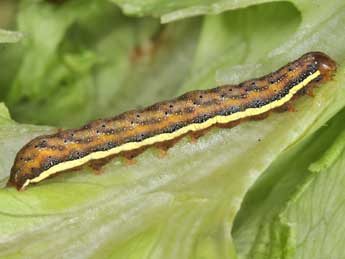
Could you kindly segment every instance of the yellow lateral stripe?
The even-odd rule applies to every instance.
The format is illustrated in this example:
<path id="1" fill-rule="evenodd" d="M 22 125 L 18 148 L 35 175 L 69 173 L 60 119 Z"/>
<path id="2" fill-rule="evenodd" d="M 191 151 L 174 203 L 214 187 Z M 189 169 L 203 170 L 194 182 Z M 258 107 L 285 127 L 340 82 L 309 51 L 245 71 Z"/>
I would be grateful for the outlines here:
<path id="1" fill-rule="evenodd" d="M 202 123 L 196 123 L 188 125 L 174 132 L 161 134 L 145 139 L 140 142 L 130 142 L 106 151 L 100 151 L 91 153 L 88 155 L 79 159 L 60 163 L 43 172 L 38 176 L 32 179 L 27 179 L 22 188 L 23 189 L 29 184 L 39 182 L 44 179 L 55 173 L 80 166 L 92 160 L 101 159 L 111 155 L 117 154 L 124 151 L 130 151 L 145 146 L 154 144 L 159 142 L 171 140 L 184 134 L 191 131 L 197 131 L 205 129 L 217 123 L 224 124 L 243 118 L 258 115 L 283 105 L 289 101 L 301 89 L 321 74 L 319 70 L 318 70 L 310 75 L 300 83 L 290 89 L 289 93 L 279 100 L 274 101 L 259 108 L 249 108 L 244 111 L 225 116 L 215 116 Z"/>

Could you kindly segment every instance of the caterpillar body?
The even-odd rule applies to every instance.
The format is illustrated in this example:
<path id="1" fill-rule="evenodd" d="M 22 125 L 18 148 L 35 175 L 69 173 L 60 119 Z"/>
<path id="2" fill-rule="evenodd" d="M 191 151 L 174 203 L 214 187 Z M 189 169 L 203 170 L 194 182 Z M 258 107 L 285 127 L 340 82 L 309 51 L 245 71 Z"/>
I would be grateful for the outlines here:
<path id="1" fill-rule="evenodd" d="M 324 53 L 318 52 L 310 52 L 291 62 L 274 72 L 259 78 L 246 81 L 237 85 L 225 85 L 207 90 L 200 90 L 189 92 L 175 99 L 158 103 L 143 109 L 132 110 L 121 114 L 113 118 L 96 120 L 78 129 L 62 130 L 54 134 L 36 137 L 24 146 L 17 154 L 11 172 L 8 184 L 13 185 L 19 190 L 23 189 L 30 184 L 39 182 L 50 176 L 60 172 L 81 166 L 91 161 L 100 160 L 117 155 L 126 155 L 153 145 L 169 143 L 191 132 L 200 132 L 213 126 L 230 125 L 239 120 L 256 117 L 288 104 L 295 97 L 305 93 L 315 85 L 330 81 L 336 70 L 336 63 Z"/>

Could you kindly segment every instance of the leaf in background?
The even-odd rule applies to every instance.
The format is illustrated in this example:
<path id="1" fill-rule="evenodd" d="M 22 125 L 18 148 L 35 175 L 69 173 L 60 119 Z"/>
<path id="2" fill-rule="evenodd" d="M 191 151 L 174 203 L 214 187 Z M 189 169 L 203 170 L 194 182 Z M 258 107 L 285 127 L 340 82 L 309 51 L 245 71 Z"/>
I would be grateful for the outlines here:
<path id="1" fill-rule="evenodd" d="M 297 250 L 296 258 L 339 258 L 343 257 L 343 244 L 345 240 L 343 222 L 345 213 L 344 200 L 345 177 L 343 170 L 345 163 L 345 157 L 344 148 L 345 144 L 343 131 L 340 135 L 336 137 L 334 142 L 322 158 L 318 163 L 327 163 L 316 169 L 313 181 L 308 185 L 308 189 L 304 192 L 302 197 L 292 202 L 282 214 L 283 220 L 294 223 L 295 227 L 299 231 L 296 246 L 302 248 Z M 345 116 L 341 116 L 341 125 L 344 129 L 343 117 Z"/>
<path id="2" fill-rule="evenodd" d="M 14 1 L 8 0 L 2 0 L 0 3 L 0 58 L 0 95 L 0 101 L 4 99 L 7 93 L 10 83 L 13 79 L 14 72 L 16 69 L 17 64 L 14 62 L 13 55 L 15 51 L 8 51 L 13 44 L 1 44 L 4 43 L 15 43 L 21 40 L 24 35 L 20 32 L 12 31 L 13 24 L 15 20 L 14 9 L 15 11 L 16 4 Z M 16 50 L 16 54 L 18 54 L 18 46 Z M 14 45 L 19 46 L 17 44 Z"/>
<path id="3" fill-rule="evenodd" d="M 99 61 L 82 49 L 78 50 L 80 62 L 89 62 L 88 66 L 84 65 L 84 69 L 75 71 L 66 60 L 67 64 L 63 61 L 65 57 L 59 53 L 59 47 L 63 42 L 63 38 L 72 24 L 96 17 L 105 11 L 110 12 L 115 11 L 104 4 L 104 0 L 100 3 L 91 3 L 87 4 L 83 1 L 71 1 L 61 6 L 56 6 L 42 1 L 32 4 L 32 1 L 22 1 L 20 7 L 18 18 L 19 28 L 28 36 L 22 45 L 24 56 L 22 57 L 21 64 L 16 76 L 16 79 L 10 89 L 7 99 L 15 118 L 22 116 L 32 117 L 37 115 L 38 110 L 43 115 L 47 113 L 49 118 L 54 113 L 44 112 L 44 106 L 52 108 L 61 112 L 57 114 L 55 111 L 53 118 L 61 123 L 62 117 L 58 117 L 59 114 L 63 115 L 72 110 L 79 110 L 83 108 L 84 112 L 79 117 L 83 119 L 89 115 L 91 109 L 84 105 L 89 102 L 92 106 L 92 100 L 90 91 L 92 79 L 88 73 L 93 64 Z M 84 58 L 88 55 L 87 59 Z"/>
<path id="4" fill-rule="evenodd" d="M 190 77 L 184 82 L 184 86 L 178 91 L 181 93 L 193 89 L 210 88 L 210 85 L 215 85 L 215 76 L 218 71 L 218 76 L 225 72 L 227 76 L 232 75 L 237 75 L 237 80 L 219 82 L 224 84 L 229 83 L 236 84 L 249 78 L 256 76 L 260 76 L 277 68 L 277 66 L 270 65 L 271 61 L 267 57 L 270 52 L 293 36 L 297 29 L 301 20 L 300 14 L 294 6 L 286 2 L 280 3 L 271 3 L 228 12 L 215 16 L 206 16 L 204 22 L 195 58 Z M 279 28 L 279 34 L 276 33 L 277 27 Z M 281 66 L 287 61 L 283 60 Z M 297 57 L 297 55 L 291 58 L 291 60 Z"/>
<path id="5" fill-rule="evenodd" d="M 83 1 L 68 1 L 64 4 L 57 7 L 46 3 L 30 4 L 22 4 L 20 11 L 21 30 L 31 36 L 25 42 L 27 50 L 15 82 L 7 99 L 14 117 L 20 121 L 44 124 L 60 125 L 65 127 L 78 125 L 95 118 L 112 115 L 130 108 L 145 105 L 172 96 L 176 87 L 181 85 L 188 71 L 197 41 L 200 24 L 199 19 L 192 20 L 160 28 L 158 21 L 150 18 L 144 19 L 131 19 L 123 16 L 115 6 L 107 1 L 99 1 L 87 4 Z M 55 32 L 54 37 L 45 34 L 46 28 L 41 28 L 41 22 Z"/>
<path id="6" fill-rule="evenodd" d="M 190 25 L 192 38 L 187 37 L 188 31 L 177 35 L 176 45 L 182 37 L 187 44 L 176 47 L 174 58 L 187 60 L 174 63 L 182 72 L 172 76 L 179 78 L 166 89 L 165 85 L 170 84 L 171 76 L 162 76 L 167 79 L 156 82 L 154 70 L 145 70 L 155 87 L 152 93 L 172 93 L 198 87 L 187 82 L 214 82 L 217 65 L 207 64 L 211 59 L 218 62 L 225 51 L 231 52 L 218 66 L 229 71 L 235 64 L 239 79 L 271 71 L 309 50 L 317 48 L 326 52 L 338 61 L 339 69 L 335 80 L 317 89 L 314 98 L 300 97 L 297 103 L 297 113 L 273 114 L 264 121 L 246 122 L 232 129 L 214 129 L 194 145 L 185 139 L 169 150 L 167 157 L 159 158 L 153 147 L 137 158 L 137 165 L 125 166 L 118 158 L 105 166 L 103 175 L 96 176 L 87 168 L 78 172 L 65 173 L 30 188 L 24 192 L 18 192 L 13 188 L 0 189 L 1 226 L 0 241 L 0 254 L 3 258 L 24 256 L 37 258 L 46 256 L 48 252 L 51 257 L 176 258 L 234 258 L 236 254 L 231 233 L 239 256 L 244 257 L 268 254 L 271 258 L 290 257 L 301 253 L 295 242 L 300 240 L 299 230 L 291 225 L 298 216 L 283 214 L 286 205 L 302 199 L 309 179 L 308 167 L 325 151 L 342 126 L 343 114 L 339 114 L 323 132 L 316 131 L 345 106 L 344 73 L 345 40 L 343 33 L 345 5 L 339 1 L 320 10 L 310 7 L 305 9 L 307 1 L 301 1 L 298 6 L 301 13 L 301 21 L 292 5 L 284 3 L 274 3 L 221 14 L 219 19 L 204 23 L 211 27 L 201 26 L 199 19 L 181 22 L 182 31 Z M 0 125 L 0 141 L 6 150 L 4 158 L 0 156 L 1 176 L 7 176 L 16 151 L 31 137 L 44 132 L 52 132 L 52 129 L 15 124 Z M 80 56 L 70 52 L 74 45 L 65 42 L 58 46 L 67 65 L 76 72 L 81 69 L 83 73 L 103 60 L 88 48 L 84 48 Z M 247 46 L 253 46 L 249 53 L 240 48 L 232 48 L 234 43 L 241 44 L 235 36 L 227 46 L 226 35 L 217 45 L 208 44 L 210 51 L 205 47 L 214 30 L 232 36 L 232 14 L 238 19 L 236 24 L 249 24 L 245 38 Z M 273 17 L 279 8 L 285 9 L 279 12 L 289 24 L 281 33 L 252 35 L 266 27 L 273 31 L 272 23 L 279 24 L 279 17 Z M 172 87 L 188 73 L 187 66 L 194 70 L 182 89 Z M 259 71 L 248 72 L 239 70 L 237 65 L 260 64 Z M 136 97 L 140 94 L 136 85 L 130 90 L 120 89 L 121 96 Z M 151 88 L 144 88 L 143 103 L 157 97 L 144 96 Z M 167 72 L 173 70 L 173 61 L 166 56 L 162 60 L 169 61 Z M 237 215 L 245 195 L 257 180 L 240 211 Z M 257 16 L 267 15 L 267 25 L 264 18 L 256 27 Z M 67 33 L 80 32 L 78 39 L 83 35 L 81 30 L 70 27 Z M 85 38 L 98 46 L 98 36 Z M 314 147 L 306 148 L 313 136 L 317 139 Z M 190 51 L 177 51 L 182 46 L 189 46 Z M 126 71 L 130 66 L 119 66 L 117 71 Z M 166 62 L 156 64 L 164 71 Z M 125 22 L 118 28 L 134 26 Z M 202 27 L 202 38 L 195 37 Z M 110 56 L 109 48 L 101 48 Z M 119 21 L 128 19 L 120 15 Z M 110 37 L 106 45 L 114 42 Z M 111 71 L 103 74 L 111 77 Z M 210 72 L 198 73 L 201 69 Z M 241 57 L 234 61 L 230 57 Z M 266 240 L 272 241 L 265 247 Z M 236 225 L 232 227 L 237 214 Z M 299 197 L 292 199 L 297 192 Z M 267 43 L 268 36 L 272 42 Z M 180 64 L 188 65 L 181 68 Z"/>
<path id="7" fill-rule="evenodd" d="M 166 23 L 180 19 L 187 18 L 192 16 L 212 14 L 219 14 L 229 10 L 237 9 L 247 7 L 251 5 L 263 3 L 267 3 L 267 0 L 253 0 L 237 1 L 215 0 L 177 0 L 172 2 L 168 2 L 163 0 L 111 0 L 120 6 L 125 13 L 129 15 L 144 16 L 149 16 L 160 17 L 162 22 Z"/>
<path id="8" fill-rule="evenodd" d="M 0 124 L 5 124 L 7 122 L 11 121 L 10 115 L 8 110 L 6 106 L 2 103 L 0 103 Z"/>
<path id="9" fill-rule="evenodd" d="M 226 11 L 243 8 L 253 5 L 263 4 L 271 1 L 263 0 L 244 0 L 240 1 L 218 0 L 176 0 L 172 2 L 161 0 L 110 0 L 112 1 L 120 6 L 125 13 L 129 15 L 144 16 L 152 16 L 161 18 L 162 23 L 166 23 L 181 19 L 187 18 L 192 16 L 216 14 L 220 14 Z M 295 0 L 291 0 L 286 2 L 294 4 L 303 14 L 312 13 L 321 6 L 325 6 L 328 2 L 324 0 L 318 0 L 310 2 L 306 0 L 302 1 Z M 342 0 L 335 0 L 327 6 L 331 12 L 335 11 L 338 4 L 341 4 Z M 331 13 L 327 12 L 322 13 L 326 16 Z M 278 0 L 273 2 L 279 2 Z"/>
<path id="10" fill-rule="evenodd" d="M 344 161 L 343 154 L 344 140 L 343 132 L 338 138 L 339 128 L 344 128 L 344 110 L 329 122 L 318 134 L 308 138 L 299 145 L 292 148 L 270 167 L 263 177 L 257 182 L 252 190 L 248 193 L 240 212 L 237 216 L 233 232 L 234 239 L 241 258 L 341 258 L 343 254 L 339 239 L 345 238 L 341 234 L 340 224 L 335 220 L 331 220 L 331 216 L 339 219 L 343 217 L 342 207 L 344 182 L 341 177 L 342 173 L 340 167 Z M 326 147 L 330 147 L 319 162 L 313 163 L 324 151 Z M 312 173 L 308 170 L 312 162 L 314 170 L 323 170 Z M 295 252 L 288 256 L 285 252 Z M 286 247 L 288 251 L 284 251 L 281 247 Z M 290 237 L 287 239 L 278 237 Z M 274 251 L 280 255 L 274 255 Z"/>
<path id="11" fill-rule="evenodd" d="M 23 35 L 19 32 L 14 32 L 0 29 L 0 43 L 13 43 L 18 41 L 22 39 Z"/>

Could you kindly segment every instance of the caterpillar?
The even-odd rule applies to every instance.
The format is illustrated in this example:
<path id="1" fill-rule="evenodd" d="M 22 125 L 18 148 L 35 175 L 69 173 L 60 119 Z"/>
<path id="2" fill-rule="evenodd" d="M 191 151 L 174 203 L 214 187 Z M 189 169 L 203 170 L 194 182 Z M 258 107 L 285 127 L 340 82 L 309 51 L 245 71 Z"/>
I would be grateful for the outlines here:
<path id="1" fill-rule="evenodd" d="M 295 97 L 306 93 L 314 86 L 331 80 L 337 68 L 336 62 L 322 52 L 311 52 L 305 54 L 298 59 L 265 76 L 243 82 L 237 85 L 225 85 L 207 90 L 198 90 L 189 92 L 172 100 L 160 102 L 146 108 L 128 111 L 109 119 L 99 119 L 77 129 L 61 130 L 54 134 L 40 136 L 33 139 L 18 151 L 12 167 L 8 184 L 22 190 L 31 183 L 37 183 L 54 174 L 82 166 L 93 161 L 100 161 L 118 155 L 124 156 L 138 153 L 152 145 L 168 144 L 188 134 L 201 132 L 213 126 L 232 126 L 241 120 L 254 118 L 285 106 Z"/>

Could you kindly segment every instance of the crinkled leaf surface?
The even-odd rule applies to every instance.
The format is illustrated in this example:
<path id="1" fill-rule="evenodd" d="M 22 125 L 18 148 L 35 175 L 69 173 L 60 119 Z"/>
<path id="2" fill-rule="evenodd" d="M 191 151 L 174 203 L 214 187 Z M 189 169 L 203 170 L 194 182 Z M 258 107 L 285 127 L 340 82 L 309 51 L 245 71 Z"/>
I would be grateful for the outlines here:
<path id="1" fill-rule="evenodd" d="M 230 130 L 215 130 L 195 144 L 183 141 L 169 150 L 167 158 L 161 159 L 153 150 L 149 150 L 139 157 L 136 165 L 126 167 L 118 160 L 111 162 L 105 169 L 104 174 L 97 176 L 87 170 L 65 174 L 28 189 L 24 192 L 18 192 L 12 188 L 5 188 L 0 193 L 2 231 L 1 252 L 4 257 L 18 255 L 18 251 L 34 257 L 45 256 L 48 252 L 56 256 L 60 255 L 77 257 L 90 256 L 102 256 L 126 257 L 128 253 L 135 258 L 141 258 L 144 253 L 151 257 L 183 257 L 205 255 L 217 258 L 222 256 L 231 258 L 232 251 L 230 233 L 233 219 L 247 190 L 255 180 L 277 156 L 281 152 L 306 131 L 308 126 L 316 119 L 325 106 L 330 105 L 332 100 L 325 94 L 344 91 L 340 86 L 333 83 L 322 89 L 314 99 L 306 99 L 300 105 L 298 116 L 292 113 L 274 115 L 264 121 L 247 123 Z M 10 141 L 14 150 L 21 146 L 26 136 L 22 131 L 15 141 L 4 134 L 4 138 Z M 294 125 L 295 129 L 287 131 L 287 125 Z M 302 109 L 302 105 L 308 105 L 309 109 Z M 10 169 L 4 165 L 5 173 Z M 16 131 L 13 125 L 11 133 Z M 25 132 L 34 131 L 26 128 Z M 26 127 L 18 125 L 21 130 Z M 243 163 L 244 156 L 247 162 Z"/>
<path id="2" fill-rule="evenodd" d="M 3 50 L 5 56 L 9 56 L 15 47 L 18 54 L 18 48 L 25 53 L 17 58 L 18 68 L 4 73 L 6 77 L 14 71 L 14 80 L 0 85 L 7 92 L 6 100 L 15 118 L 22 122 L 55 125 L 64 127 L 81 125 L 86 121 L 119 112 L 170 97 L 174 94 L 176 86 L 181 86 L 191 64 L 200 26 L 199 18 L 163 27 L 153 18 L 139 19 L 128 19 L 112 4 L 107 1 L 93 1 L 86 4 L 84 0 L 68 1 L 60 7 L 53 6 L 45 1 L 33 5 L 31 1 L 22 1 L 18 14 L 19 28 L 28 35 L 20 46 L 10 46 Z M 46 35 L 47 30 L 53 35 Z"/>
<path id="3" fill-rule="evenodd" d="M 286 222 L 294 222 L 295 226 L 299 234 L 296 241 L 296 247 L 303 247 L 303 249 L 297 249 L 296 254 L 296 258 L 340 258 L 344 256 L 342 243 L 344 243 L 344 231 L 343 218 L 345 214 L 344 199 L 344 193 L 345 181 L 343 171 L 345 161 L 344 146 L 345 143 L 344 138 L 344 130 L 335 140 L 333 144 L 321 161 L 330 159 L 334 162 L 329 164 L 322 169 L 316 172 L 312 183 L 309 185 L 307 190 L 303 193 L 303 197 L 291 203 L 281 215 L 282 219 Z M 344 128 L 343 120 L 341 123 Z"/>
<path id="4" fill-rule="evenodd" d="M 220 15 L 180 21 L 162 28 L 152 19 L 132 19 L 124 16 L 104 2 L 82 5 L 82 1 L 72 1 L 60 8 L 39 2 L 34 6 L 23 0 L 20 15 L 23 31 L 29 33 L 29 40 L 21 45 L 23 56 L 14 60 L 22 59 L 20 69 L 14 73 L 16 81 L 8 89 L 8 102 L 18 116 L 34 117 L 38 104 L 43 106 L 42 122 L 60 118 L 56 124 L 64 124 L 63 117 L 71 125 L 98 115 L 105 115 L 193 89 L 211 87 L 216 81 L 233 83 L 271 71 L 309 50 L 322 50 L 337 60 L 339 67 L 335 80 L 315 90 L 315 98 L 301 97 L 296 103 L 297 113 L 273 114 L 265 120 L 242 123 L 233 129 L 214 129 L 195 144 L 184 139 L 169 150 L 166 157 L 161 158 L 153 147 L 138 157 L 136 165 L 126 166 L 121 159 L 112 160 L 99 176 L 89 169 L 62 174 L 21 192 L 5 187 L 0 190 L 0 257 L 7 258 L 32 257 L 101 258 L 255 258 L 305 258 L 314 253 L 312 241 L 308 236 L 320 238 L 328 233 L 335 233 L 336 239 L 317 240 L 338 256 L 340 252 L 341 229 L 336 228 L 342 217 L 342 191 L 341 168 L 343 161 L 342 152 L 323 170 L 312 175 L 308 169 L 311 163 L 317 161 L 328 148 L 332 151 L 341 137 L 334 141 L 343 129 L 344 112 L 338 113 L 345 104 L 344 77 L 345 37 L 343 33 L 345 22 L 345 4 L 338 0 L 320 10 L 316 7 L 324 2 L 297 1 L 295 6 L 286 2 L 273 3 L 220 13 L 240 6 L 234 4 L 231 8 L 217 9 Z M 0 106 L 0 163 L 2 182 L 6 182 L 16 152 L 29 139 L 40 134 L 54 132 L 51 128 L 25 125 L 13 122 L 4 106 Z M 163 13 L 158 1 L 137 1 L 156 8 L 155 15 Z M 175 1 L 185 9 L 184 3 L 198 7 L 191 1 Z M 314 259 L 328 253 L 326 249 L 314 255 Z M 112 19 L 116 21 L 108 27 L 101 24 Z M 42 19 L 47 21 L 46 27 L 37 27 Z M 242 2 L 241 7 L 259 2 Z M 43 35 L 49 28 L 50 38 Z M 209 5 L 206 0 L 196 4 Z M 81 91 L 91 97 L 81 97 Z M 38 102 L 24 102 L 27 98 Z M 327 127 L 321 127 L 332 118 Z"/>
<path id="5" fill-rule="evenodd" d="M 233 235 L 241 258 L 342 258 L 344 252 L 340 247 L 344 237 L 342 234 L 343 230 L 339 221 L 343 216 L 343 192 L 344 184 L 341 167 L 344 161 L 343 155 L 344 147 L 344 133 L 339 133 L 339 128 L 344 128 L 344 110 L 336 116 L 317 134 L 305 140 L 300 144 L 290 149 L 273 164 L 247 195 L 240 212 L 237 216 L 233 231 Z M 315 158 L 322 158 L 315 163 Z M 325 147 L 329 147 L 325 153 Z"/>

